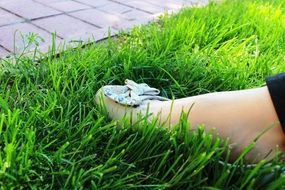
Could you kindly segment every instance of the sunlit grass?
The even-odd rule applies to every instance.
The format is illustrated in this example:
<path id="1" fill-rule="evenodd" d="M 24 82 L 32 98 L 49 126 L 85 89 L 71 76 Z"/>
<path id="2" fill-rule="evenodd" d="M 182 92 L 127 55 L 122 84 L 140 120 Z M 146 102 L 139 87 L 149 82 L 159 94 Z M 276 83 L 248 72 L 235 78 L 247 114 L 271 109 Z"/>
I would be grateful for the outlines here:
<path id="1" fill-rule="evenodd" d="M 243 89 L 265 85 L 265 76 L 285 71 L 285 30 L 284 25 L 285 5 L 282 0 L 266 1 L 261 0 L 251 1 L 231 0 L 219 5 L 212 4 L 203 8 L 186 9 L 174 16 L 167 15 L 156 22 L 144 27 L 135 28 L 129 33 L 124 33 L 115 41 L 110 39 L 101 44 L 93 44 L 84 48 L 80 47 L 62 52 L 58 58 L 53 57 L 54 49 L 39 59 L 33 59 L 23 56 L 15 58 L 17 64 L 9 64 L 15 61 L 1 61 L 0 78 L 0 148 L 0 186 L 5 189 L 128 189 L 283 189 L 285 182 L 285 175 L 280 173 L 284 165 L 278 156 L 272 161 L 262 161 L 254 166 L 247 166 L 241 157 L 232 165 L 228 165 L 228 150 L 221 139 L 214 139 L 211 134 L 206 135 L 202 129 L 189 133 L 190 127 L 184 115 L 173 131 L 158 125 L 156 121 L 152 123 L 142 122 L 131 127 L 124 119 L 119 128 L 116 122 L 111 122 L 95 103 L 94 94 L 104 84 L 121 84 L 127 78 L 140 82 L 145 82 L 161 90 L 163 96 L 176 98 L 218 91 Z M 243 152 L 245 153 L 250 150 L 250 146 Z"/>

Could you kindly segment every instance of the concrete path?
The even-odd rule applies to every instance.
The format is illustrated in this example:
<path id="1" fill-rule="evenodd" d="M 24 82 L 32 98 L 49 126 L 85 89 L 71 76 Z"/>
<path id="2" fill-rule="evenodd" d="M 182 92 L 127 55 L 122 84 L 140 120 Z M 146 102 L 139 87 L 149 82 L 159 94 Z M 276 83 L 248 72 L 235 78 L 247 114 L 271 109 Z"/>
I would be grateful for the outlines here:
<path id="1" fill-rule="evenodd" d="M 170 12 L 177 11 L 184 6 L 191 6 L 199 4 L 206 4 L 208 0 L 0 0 L 0 58 L 5 57 L 13 52 L 21 53 L 28 43 L 28 40 L 35 37 L 29 33 L 38 34 L 44 41 L 39 40 L 39 49 L 46 53 L 52 41 L 52 32 L 55 36 L 56 44 L 64 43 L 76 43 L 73 41 L 85 41 L 91 38 L 97 40 L 107 37 L 109 29 L 112 33 L 116 33 L 120 30 L 128 29 L 136 25 L 144 24 L 164 13 L 167 11 Z"/>

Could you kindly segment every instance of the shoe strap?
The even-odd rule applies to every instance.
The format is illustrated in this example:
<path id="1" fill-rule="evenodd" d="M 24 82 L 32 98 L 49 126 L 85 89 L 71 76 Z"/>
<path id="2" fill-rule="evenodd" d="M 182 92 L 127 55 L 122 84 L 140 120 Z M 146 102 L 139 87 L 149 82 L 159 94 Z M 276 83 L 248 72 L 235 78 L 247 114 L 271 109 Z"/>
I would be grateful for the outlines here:
<path id="1" fill-rule="evenodd" d="M 157 95 L 161 92 L 158 89 L 150 87 L 145 83 L 141 83 L 139 84 L 131 80 L 127 79 L 125 81 L 126 86 L 134 93 L 137 95 Z"/>
<path id="2" fill-rule="evenodd" d="M 171 99 L 163 97 L 157 95 L 161 92 L 158 89 L 150 87 L 145 83 L 138 84 L 131 80 L 126 79 L 125 82 L 126 86 L 118 86 L 122 89 L 122 93 L 116 93 L 117 91 L 113 88 L 117 88 L 113 86 L 106 86 L 104 89 L 104 94 L 110 98 L 118 103 L 125 105 L 132 106 L 137 106 L 142 105 L 144 101 L 149 100 L 167 101 Z"/>

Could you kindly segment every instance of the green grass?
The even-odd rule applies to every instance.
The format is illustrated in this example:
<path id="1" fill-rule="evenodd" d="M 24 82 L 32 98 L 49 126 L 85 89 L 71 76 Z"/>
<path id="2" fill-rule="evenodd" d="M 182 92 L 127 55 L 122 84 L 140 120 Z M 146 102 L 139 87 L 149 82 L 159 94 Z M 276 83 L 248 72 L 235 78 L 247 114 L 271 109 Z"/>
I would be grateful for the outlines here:
<path id="1" fill-rule="evenodd" d="M 188 133 L 190 127 L 183 115 L 180 123 L 171 131 L 159 126 L 155 121 L 151 123 L 144 122 L 130 127 L 127 122 L 122 121 L 123 126 L 119 127 L 107 118 L 103 111 L 96 106 L 94 97 L 96 92 L 103 84 L 121 84 L 127 78 L 140 82 L 145 82 L 161 90 L 163 95 L 170 98 L 176 98 L 218 91 L 242 89 L 262 86 L 266 76 L 284 71 L 285 67 L 284 57 L 285 53 L 285 2 L 281 0 L 243 0 L 229 0 L 220 5 L 212 4 L 203 8 L 186 9 L 175 16 L 165 16 L 158 21 L 147 26 L 133 29 L 130 33 L 122 33 L 117 40 L 110 39 L 105 43 L 70 49 L 61 53 L 57 59 L 52 56 L 55 50 L 43 55 L 39 61 L 25 56 L 15 57 L 16 65 L 9 61 L 1 60 L 0 80 L 0 189 L 212 189 L 281 189 L 285 187 L 285 175 L 279 172 L 285 165 L 278 156 L 271 162 L 262 161 L 253 167 L 246 167 L 241 156 L 234 165 L 223 164 L 219 161 L 228 162 L 228 148 L 218 139 L 214 140 L 211 134 L 206 135 L 201 127 L 197 132 Z"/>

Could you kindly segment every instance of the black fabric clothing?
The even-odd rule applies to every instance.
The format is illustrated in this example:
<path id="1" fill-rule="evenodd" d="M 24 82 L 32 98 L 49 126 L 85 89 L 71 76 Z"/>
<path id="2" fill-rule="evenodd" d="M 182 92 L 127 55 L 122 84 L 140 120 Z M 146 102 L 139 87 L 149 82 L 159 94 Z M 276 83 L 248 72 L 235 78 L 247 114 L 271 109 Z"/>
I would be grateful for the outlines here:
<path id="1" fill-rule="evenodd" d="M 270 95 L 277 114 L 282 127 L 284 134 L 285 132 L 285 73 L 280 73 L 282 74 L 279 74 L 272 76 L 266 78 L 266 83 L 269 90 Z"/>

